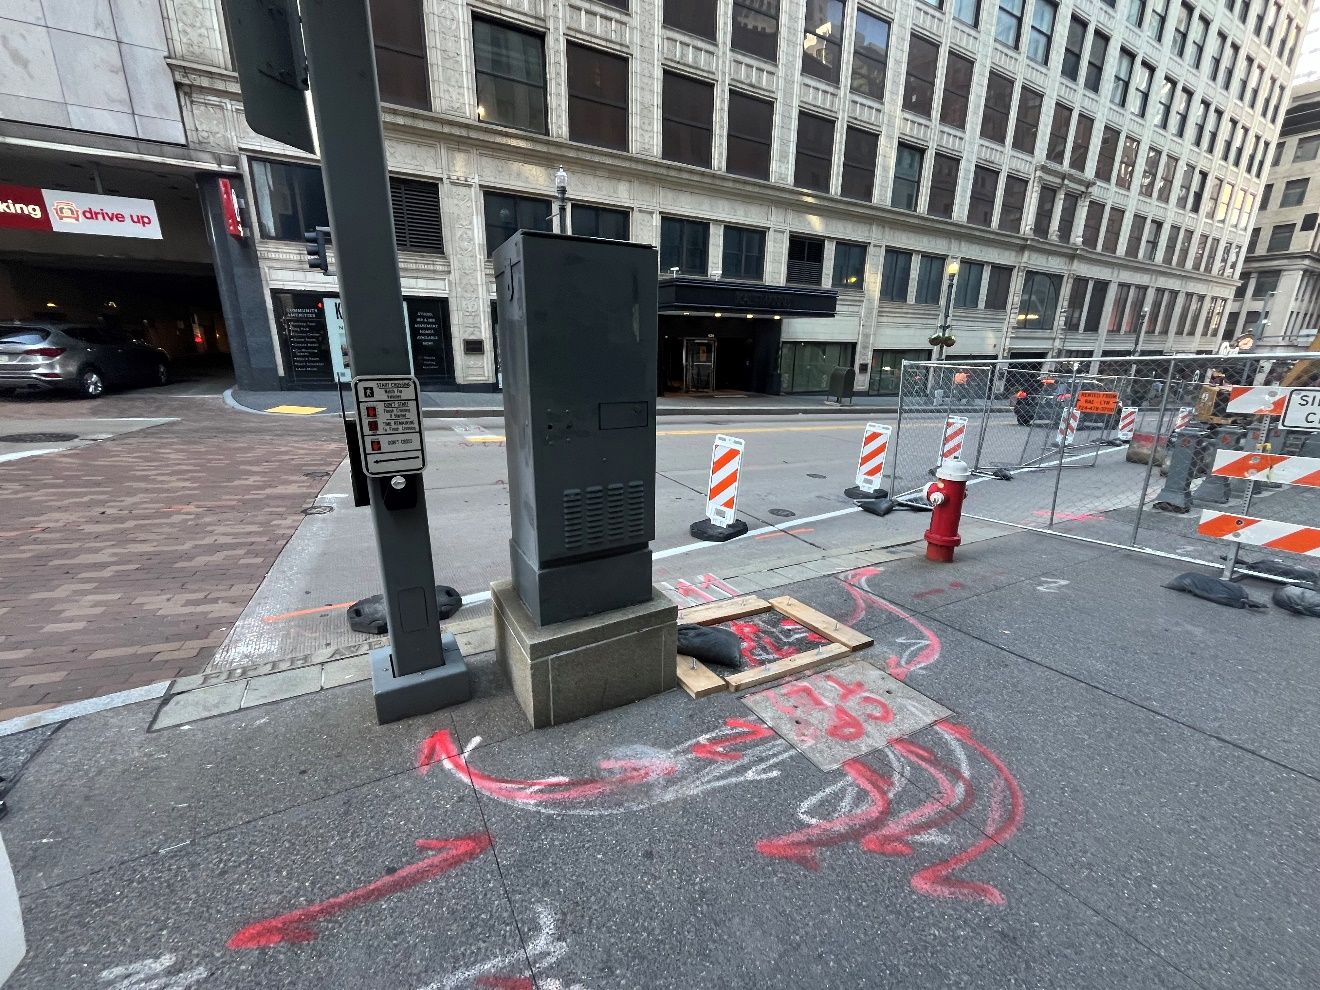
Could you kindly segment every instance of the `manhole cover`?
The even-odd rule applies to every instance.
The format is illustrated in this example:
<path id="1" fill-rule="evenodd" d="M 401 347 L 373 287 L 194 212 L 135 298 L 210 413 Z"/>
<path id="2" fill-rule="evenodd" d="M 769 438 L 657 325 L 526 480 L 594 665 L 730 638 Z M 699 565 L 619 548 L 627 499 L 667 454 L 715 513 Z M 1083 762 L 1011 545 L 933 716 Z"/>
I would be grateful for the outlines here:
<path id="1" fill-rule="evenodd" d="M 786 518 L 795 516 L 796 512 L 782 508 L 773 508 L 769 510 L 769 514 L 779 517 L 784 517 Z"/>
<path id="2" fill-rule="evenodd" d="M 0 442 L 19 443 L 44 443 L 73 441 L 79 439 L 78 435 L 66 433 L 42 432 L 22 433 L 4 435 L 0 435 Z"/>
<path id="3" fill-rule="evenodd" d="M 333 506 L 327 505 L 311 505 L 301 510 L 303 515 L 313 515 L 326 514 L 333 511 Z"/>
<path id="4" fill-rule="evenodd" d="M 808 473 L 807 477 L 815 479 L 825 479 L 827 476 L 823 474 L 817 473 Z"/>

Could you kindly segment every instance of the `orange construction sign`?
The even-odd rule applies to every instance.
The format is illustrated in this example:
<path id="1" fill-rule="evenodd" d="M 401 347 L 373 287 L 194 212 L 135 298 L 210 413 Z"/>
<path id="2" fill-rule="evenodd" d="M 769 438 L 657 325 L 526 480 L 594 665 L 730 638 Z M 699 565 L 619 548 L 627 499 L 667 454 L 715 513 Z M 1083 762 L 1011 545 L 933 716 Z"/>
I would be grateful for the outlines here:
<path id="1" fill-rule="evenodd" d="M 1083 391 L 1078 393 L 1075 407 L 1079 412 L 1086 413 L 1111 414 L 1118 409 L 1118 393 L 1106 392 Z"/>

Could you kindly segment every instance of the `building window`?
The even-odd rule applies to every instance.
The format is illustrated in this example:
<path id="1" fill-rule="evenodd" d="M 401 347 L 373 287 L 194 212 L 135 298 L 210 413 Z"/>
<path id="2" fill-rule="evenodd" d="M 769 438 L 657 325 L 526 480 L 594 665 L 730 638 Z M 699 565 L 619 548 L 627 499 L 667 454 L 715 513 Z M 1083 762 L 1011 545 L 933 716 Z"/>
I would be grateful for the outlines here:
<path id="1" fill-rule="evenodd" d="M 431 108 L 422 6 L 421 0 L 370 0 L 370 14 L 381 102 L 425 110 Z"/>
<path id="2" fill-rule="evenodd" d="M 1062 275 L 1028 271 L 1025 275 L 1020 299 L 1018 328 L 1027 331 L 1049 331 L 1054 327 L 1060 299 Z"/>
<path id="3" fill-rule="evenodd" d="M 663 159 L 707 168 L 711 167 L 712 130 L 714 89 L 711 84 L 665 70 L 663 77 Z"/>
<path id="4" fill-rule="evenodd" d="M 799 112 L 794 183 L 798 187 L 828 193 L 830 189 L 834 135 L 834 121 L 811 114 Z"/>
<path id="5" fill-rule="evenodd" d="M 1170 0 L 1152 0 L 1150 5 L 1149 18 L 1147 22 L 1147 29 L 1150 36 L 1154 38 L 1157 42 L 1162 41 L 1164 32 L 1167 22 L 1167 16 Z"/>
<path id="6" fill-rule="evenodd" d="M 941 104 L 940 119 L 942 123 L 960 129 L 965 129 L 974 69 L 972 60 L 950 50 L 946 58 L 944 85 Z"/>
<path id="7" fill-rule="evenodd" d="M 1032 233 L 1038 238 L 1046 238 L 1050 237 L 1052 220 L 1058 192 L 1056 188 L 1046 185 L 1042 185 L 1039 191 L 1033 223 Z"/>
<path id="8" fill-rule="evenodd" d="M 1121 135 L 1114 127 L 1106 126 L 1103 131 L 1097 157 L 1096 170 L 1094 176 L 1099 182 L 1112 182 L 1113 174 Z"/>
<path id="9" fill-rule="evenodd" d="M 1262 299 L 1272 292 L 1277 292 L 1281 277 L 1281 271 L 1276 270 L 1258 273 L 1251 294 L 1252 299 Z"/>
<path id="10" fill-rule="evenodd" d="M 1013 137 L 1013 148 L 1034 156 L 1037 142 L 1040 117 L 1043 105 L 1043 94 L 1023 85 L 1020 91 Z"/>
<path id="11" fill-rule="evenodd" d="M 1103 203 L 1096 201 L 1091 201 L 1088 205 L 1083 223 L 1082 238 L 1083 246 L 1092 249 L 1098 249 L 1105 207 Z"/>
<path id="12" fill-rule="evenodd" d="M 705 276 L 708 270 L 707 265 L 709 234 L 709 223 L 678 218 L 662 217 L 660 253 L 660 267 L 662 272 L 686 275 Z"/>
<path id="13" fill-rule="evenodd" d="M 1151 147 L 1147 151 L 1140 187 L 1140 194 L 1146 196 L 1153 196 L 1158 178 L 1161 154 L 1159 149 Z"/>
<path id="14" fill-rule="evenodd" d="M 1163 229 L 1163 223 L 1156 220 L 1151 220 L 1148 225 L 1142 247 L 1141 256 L 1142 260 L 1151 262 L 1155 261 L 1160 239 Z"/>
<path id="15" fill-rule="evenodd" d="M 1227 42 L 1227 37 L 1223 31 L 1217 32 L 1216 41 L 1207 68 L 1207 75 L 1209 80 L 1212 84 L 1218 80 L 1221 66 Z"/>
<path id="16" fill-rule="evenodd" d="M 1279 199 L 1279 205 L 1280 209 L 1285 206 L 1301 206 L 1307 196 L 1307 186 L 1311 185 L 1309 178 L 1295 178 L 1283 184 L 1283 195 Z"/>
<path id="17" fill-rule="evenodd" d="M 1085 172 L 1093 133 L 1093 118 L 1083 113 L 1078 112 L 1076 119 L 1069 158 L 1069 167 L 1078 172 Z"/>
<path id="18" fill-rule="evenodd" d="M 1274 187 L 1274 183 L 1267 183 L 1262 192 L 1260 206 L 1262 210 L 1268 210 L 1270 202 L 1272 198 Z"/>
<path id="19" fill-rule="evenodd" d="M 1196 30 L 1192 37 L 1188 60 L 1193 69 L 1199 69 L 1202 62 L 1210 28 L 1210 22 L 1205 16 L 1199 16 Z"/>
<path id="20" fill-rule="evenodd" d="M 1119 188 L 1126 190 L 1131 188 L 1135 172 L 1135 168 L 1139 150 L 1139 142 L 1136 138 L 1129 136 L 1124 139 L 1123 153 L 1119 163 L 1118 173 L 1114 184 Z"/>
<path id="21" fill-rule="evenodd" d="M 837 84 L 840 78 L 841 44 L 843 37 L 844 3 L 840 0 L 807 0 L 802 60 L 802 72 L 817 78 Z M 696 0 L 714 7 L 710 0 Z"/>
<path id="22" fill-rule="evenodd" d="M 858 8 L 856 18 L 851 83 L 851 91 L 879 101 L 883 100 L 886 86 L 887 60 L 891 26 L 889 22 Z"/>
<path id="23" fill-rule="evenodd" d="M 1180 90 L 1178 101 L 1175 107 L 1171 129 L 1172 133 L 1177 137 L 1182 138 L 1186 130 L 1193 93 L 1189 90 L 1184 88 Z"/>
<path id="24" fill-rule="evenodd" d="M 874 185 L 879 135 L 850 125 L 846 128 L 841 186 L 840 194 L 845 197 L 871 203 L 874 193 Z"/>
<path id="25" fill-rule="evenodd" d="M 1317 226 L 1317 218 L 1320 217 L 1320 214 L 1313 212 L 1304 215 L 1300 225 L 1300 230 L 1304 232 L 1314 231 Z"/>
<path id="26" fill-rule="evenodd" d="M 1100 93 L 1104 64 L 1106 60 L 1109 37 L 1097 29 L 1093 34 L 1088 56 L 1084 83 L 1085 89 L 1095 93 Z"/>
<path id="27" fill-rule="evenodd" d="M 258 230 L 264 239 L 301 242 L 306 232 L 317 227 L 329 226 L 329 217 L 319 167 L 253 159 L 251 163 Z"/>
<path id="28" fill-rule="evenodd" d="M 936 305 L 940 304 L 945 272 L 946 258 L 942 256 L 921 255 L 919 264 L 915 303 L 927 305 Z"/>
<path id="29" fill-rule="evenodd" d="M 664 25 L 714 41 L 716 40 L 716 9 L 717 5 L 706 0 L 664 0 Z"/>
<path id="30" fill-rule="evenodd" d="M 954 304 L 955 308 L 974 309 L 979 307 L 985 268 L 983 263 L 963 260 L 960 264 L 955 287 Z"/>
<path id="31" fill-rule="evenodd" d="M 1068 32 L 1066 37 L 1062 68 L 1062 73 L 1065 78 L 1075 82 L 1079 79 L 1085 48 L 1085 40 L 1089 23 L 1072 14 L 1070 20 Z"/>
<path id="32" fill-rule="evenodd" d="M 911 265 L 913 256 L 911 252 L 891 248 L 887 248 L 884 253 L 880 291 L 880 298 L 887 301 L 903 303 L 908 303 L 911 278 Z"/>
<path id="33" fill-rule="evenodd" d="M 1188 207 L 1190 213 L 1199 213 L 1208 180 L 1208 173 L 1204 170 L 1198 170 L 1195 184 L 1192 191 L 1192 197 Z"/>
<path id="34" fill-rule="evenodd" d="M 1110 98 L 1112 103 L 1121 107 L 1126 106 L 1135 62 L 1135 55 L 1126 49 L 1121 49 L 1117 62 L 1111 88 Z"/>
<path id="35" fill-rule="evenodd" d="M 627 241 L 630 237 L 630 223 L 631 215 L 630 211 L 574 203 L 571 208 L 571 217 L 572 231 L 573 235 Z"/>
<path id="36" fill-rule="evenodd" d="M 904 94 L 904 109 L 926 118 L 931 118 L 938 65 L 939 44 L 913 32 L 909 43 Z"/>
<path id="37" fill-rule="evenodd" d="M 1026 179 L 1010 173 L 1005 176 L 1003 197 L 997 226 L 999 230 L 1015 234 L 1020 234 L 1024 215 L 1028 183 Z"/>
<path id="38" fill-rule="evenodd" d="M 1177 158 L 1167 154 L 1164 160 L 1163 168 L 1157 189 L 1157 198 L 1159 202 L 1167 204 L 1172 194 L 1174 179 L 1177 173 L 1179 163 Z"/>
<path id="39" fill-rule="evenodd" d="M 488 192 L 484 194 L 484 209 L 487 252 L 491 254 L 519 230 L 548 231 L 552 229 L 552 208 L 549 200 L 508 194 Z"/>
<path id="40" fill-rule="evenodd" d="M 1148 218 L 1141 214 L 1134 214 L 1129 230 L 1125 253 L 1127 257 L 1134 259 L 1139 257 L 1141 246 L 1144 236 Z"/>
<path id="41" fill-rule="evenodd" d="M 723 253 L 721 278 L 726 279 L 760 282 L 764 280 L 765 231 L 725 225 L 723 235 Z"/>
<path id="42" fill-rule="evenodd" d="M 988 78 L 986 98 L 983 103 L 980 136 L 984 139 L 1001 144 L 1006 143 L 1014 85 L 1011 79 L 991 70 Z"/>
<path id="43" fill-rule="evenodd" d="M 413 251 L 440 254 L 444 253 L 439 188 L 438 183 L 399 179 L 391 177 L 389 182 L 396 248 L 400 251 Z"/>
<path id="44" fill-rule="evenodd" d="M 1120 236 L 1126 215 L 1123 209 L 1116 207 L 1111 207 L 1108 217 L 1101 249 L 1107 254 L 1117 254 L 1119 247 Z"/>
<path id="45" fill-rule="evenodd" d="M 867 245 L 840 241 L 836 243 L 834 258 L 832 285 L 840 290 L 859 292 L 863 291 L 867 249 Z"/>
<path id="46" fill-rule="evenodd" d="M 770 178 L 773 103 L 733 90 L 729 90 L 729 118 L 726 153 L 726 171 L 733 174 L 764 180 Z"/>
<path id="47" fill-rule="evenodd" d="M 1140 117 L 1144 118 L 1148 109 L 1150 93 L 1153 85 L 1154 69 L 1153 65 L 1143 61 L 1137 71 L 1132 110 Z"/>
<path id="48" fill-rule="evenodd" d="M 1067 244 L 1071 243 L 1076 223 L 1076 217 L 1080 204 L 1080 194 L 1065 191 L 1062 200 L 1056 234 L 1056 238 L 1059 242 Z"/>
<path id="49" fill-rule="evenodd" d="M 930 217 L 952 219 L 960 164 L 960 158 L 936 152 L 934 158 L 930 190 L 928 200 L 927 213 Z"/>
<path id="50" fill-rule="evenodd" d="M 1294 163 L 1310 161 L 1314 161 L 1320 153 L 1320 135 L 1307 135 L 1298 139 L 1292 160 Z"/>
<path id="51" fill-rule="evenodd" d="M 1017 50 L 1020 40 L 1025 0 L 998 0 L 998 11 L 995 29 L 995 36 L 996 40 Z"/>
<path id="52" fill-rule="evenodd" d="M 1008 302 L 1013 274 L 1013 268 L 1005 266 L 992 265 L 990 269 L 985 302 L 985 309 L 996 311 L 1006 311 L 1008 307 Z"/>
<path id="53" fill-rule="evenodd" d="M 1177 246 L 1181 233 L 1181 228 L 1175 225 L 1170 227 L 1169 234 L 1165 244 L 1163 255 L 1161 260 L 1164 265 L 1172 267 Z"/>
<path id="54" fill-rule="evenodd" d="M 953 13 L 955 18 L 973 27 L 977 27 L 979 23 L 980 9 L 980 0 L 953 0 Z"/>
<path id="55" fill-rule="evenodd" d="M 1057 15 L 1058 4 L 1052 0 L 1035 0 L 1028 37 L 1027 52 L 1028 58 L 1042 65 L 1047 65 L 1050 58 L 1053 36 Z"/>
<path id="56" fill-rule="evenodd" d="M 1192 9 L 1186 2 L 1180 5 L 1179 14 L 1173 30 L 1171 48 L 1174 55 L 1181 58 L 1185 53 L 1192 16 Z"/>
<path id="57" fill-rule="evenodd" d="M 1144 18 L 1146 7 L 1146 0 L 1128 0 L 1128 6 L 1127 19 L 1128 23 L 1135 27 L 1140 27 Z"/>
<path id="58" fill-rule="evenodd" d="M 890 206 L 897 209 L 912 211 L 916 211 L 924 161 L 924 150 L 910 145 L 899 143 L 896 148 L 895 167 L 892 186 Z"/>
<path id="59" fill-rule="evenodd" d="M 999 171 L 986 165 L 976 164 L 974 171 L 967 217 L 967 223 L 988 228 L 992 225 L 1000 175 Z"/>
<path id="60" fill-rule="evenodd" d="M 1172 79 L 1166 76 L 1163 82 L 1160 93 L 1156 123 L 1161 129 L 1167 130 L 1169 126 L 1175 90 L 1175 85 Z"/>
<path id="61" fill-rule="evenodd" d="M 796 235 L 791 235 L 789 240 L 786 279 L 787 283 L 815 286 L 821 286 L 823 272 L 824 240 Z"/>
<path id="62" fill-rule="evenodd" d="M 1047 149 L 1047 157 L 1049 161 L 1061 165 L 1065 163 L 1072 118 L 1072 108 L 1056 102 L 1053 113 Z"/>
<path id="63" fill-rule="evenodd" d="M 778 62 L 778 32 L 779 0 L 733 0 L 731 46 L 735 50 L 758 57 L 770 62 Z M 709 4 L 713 9 L 716 4 Z"/>
<path id="64" fill-rule="evenodd" d="M 482 121 L 547 134 L 547 119 L 544 45 L 542 36 L 492 21 L 473 17 L 473 40 L 479 117 Z"/>
<path id="65" fill-rule="evenodd" d="M 628 151 L 628 108 L 629 76 L 627 59 L 568 41 L 566 45 L 569 137 L 573 142 Z"/>
<path id="66" fill-rule="evenodd" d="M 1296 224 L 1285 224 L 1272 227 L 1265 252 L 1281 252 L 1290 251 L 1296 228 Z"/>

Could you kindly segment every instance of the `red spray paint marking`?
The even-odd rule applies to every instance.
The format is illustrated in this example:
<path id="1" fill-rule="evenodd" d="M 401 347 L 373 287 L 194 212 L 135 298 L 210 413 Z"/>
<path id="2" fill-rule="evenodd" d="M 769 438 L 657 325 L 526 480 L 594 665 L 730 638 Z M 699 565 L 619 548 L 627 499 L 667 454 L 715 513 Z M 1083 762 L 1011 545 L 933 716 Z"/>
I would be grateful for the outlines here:
<path id="1" fill-rule="evenodd" d="M 642 783 L 673 775 L 678 769 L 671 760 L 607 760 L 598 762 L 598 766 L 612 775 L 599 779 L 566 780 L 562 778 L 521 780 L 498 778 L 471 768 L 461 753 L 449 730 L 440 730 L 424 741 L 419 752 L 418 767 L 419 774 L 426 775 L 431 764 L 441 762 L 457 776 L 493 797 L 516 802 L 537 803 L 593 799 Z"/>
<path id="2" fill-rule="evenodd" d="M 938 795 L 920 806 L 896 818 L 881 830 L 865 838 L 861 845 L 864 850 L 883 855 L 909 855 L 913 851 L 909 840 L 917 835 L 940 828 L 959 817 L 974 803 L 975 793 L 970 781 L 961 771 L 945 766 L 926 748 L 905 739 L 897 739 L 893 744 L 894 748 L 933 776 L 940 790 Z M 957 782 L 949 780 L 951 774 Z"/>
<path id="3" fill-rule="evenodd" d="M 844 625 L 850 625 L 861 620 L 869 606 L 875 606 L 903 619 L 927 638 L 927 644 L 911 659 L 901 659 L 895 654 L 887 658 L 888 674 L 903 682 L 911 672 L 935 661 L 939 657 L 941 648 L 940 641 L 936 634 L 902 609 L 878 597 L 864 587 L 864 580 L 880 572 L 878 568 L 868 567 L 848 572 L 844 577 L 844 584 L 855 603 L 853 613 Z"/>
<path id="4" fill-rule="evenodd" d="M 435 851 L 420 861 L 406 866 L 371 883 L 314 905 L 247 925 L 232 936 L 226 944 L 232 949 L 251 949 L 268 947 L 283 943 L 304 943 L 313 941 L 317 936 L 312 924 L 330 917 L 380 900 L 434 878 L 479 856 L 491 846 L 490 837 L 482 832 L 458 838 L 442 840 L 420 838 L 416 843 L 419 849 Z"/>
<path id="5" fill-rule="evenodd" d="M 726 727 L 738 730 L 735 734 L 716 739 L 699 742 L 692 746 L 691 753 L 695 757 L 719 761 L 736 761 L 742 759 L 744 753 L 731 751 L 732 747 L 745 743 L 758 741 L 775 736 L 773 730 L 763 724 L 751 723 L 735 718 L 726 719 Z"/>
<path id="6" fill-rule="evenodd" d="M 529 977 L 495 976 L 491 975 L 478 977 L 475 982 L 476 986 L 493 990 L 535 990 L 535 982 Z"/>
<path id="7" fill-rule="evenodd" d="M 786 836 L 758 841 L 756 849 L 766 856 L 789 859 L 810 870 L 819 870 L 819 850 L 827 847 L 858 840 L 881 824 L 889 813 L 888 791 L 892 781 L 855 758 L 843 764 L 843 768 L 870 799 L 868 806 L 850 814 L 831 820 L 818 822 Z"/>
<path id="8" fill-rule="evenodd" d="M 1007 768 L 995 753 L 972 736 L 970 729 L 957 724 L 939 723 L 937 729 L 971 746 L 993 765 L 998 775 L 993 783 L 983 839 L 961 853 L 921 870 L 911 878 L 912 887 L 919 892 L 929 895 L 971 901 L 979 901 L 999 905 L 1005 903 L 1004 895 L 996 888 L 988 884 L 963 880 L 951 876 L 953 871 L 969 863 L 1013 835 L 1021 823 L 1023 815 L 1023 801 L 1020 787 Z M 1008 807 L 1003 807 L 1007 797 Z"/>

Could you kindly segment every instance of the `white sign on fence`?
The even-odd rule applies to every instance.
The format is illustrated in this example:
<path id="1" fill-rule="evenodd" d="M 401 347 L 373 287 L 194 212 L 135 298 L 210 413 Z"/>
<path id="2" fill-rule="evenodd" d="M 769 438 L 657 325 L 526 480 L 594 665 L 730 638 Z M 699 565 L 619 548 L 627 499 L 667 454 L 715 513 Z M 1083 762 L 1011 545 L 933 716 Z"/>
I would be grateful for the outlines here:
<path id="1" fill-rule="evenodd" d="M 1320 431 L 1320 388 L 1294 388 L 1289 396 L 1281 421 L 1281 426 L 1286 429 Z"/>

